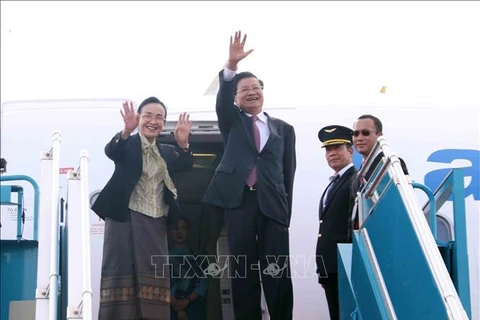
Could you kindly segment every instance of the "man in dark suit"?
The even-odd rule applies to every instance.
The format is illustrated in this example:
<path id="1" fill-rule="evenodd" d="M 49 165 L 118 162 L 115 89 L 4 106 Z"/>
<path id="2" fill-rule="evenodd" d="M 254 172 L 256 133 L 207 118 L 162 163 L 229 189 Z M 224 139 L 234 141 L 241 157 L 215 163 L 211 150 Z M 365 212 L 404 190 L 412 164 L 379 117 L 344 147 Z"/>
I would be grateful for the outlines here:
<path id="1" fill-rule="evenodd" d="M 362 165 L 373 149 L 378 139 L 383 133 L 383 126 L 381 120 L 374 116 L 367 114 L 359 117 L 355 122 L 353 128 L 353 143 L 356 149 L 363 157 Z M 362 189 L 366 181 L 368 181 L 374 172 L 376 167 L 383 157 L 383 152 L 379 149 L 370 167 L 363 178 L 356 176 L 352 184 L 352 193 L 355 198 L 357 191 Z M 353 207 L 353 229 L 358 229 L 359 219 L 357 210 Z M 409 175 L 407 166 L 403 159 L 399 158 L 404 174 L 408 176 Z"/>
<path id="2" fill-rule="evenodd" d="M 258 265 L 259 260 L 263 288 L 271 319 L 292 319 L 293 294 L 289 263 L 289 225 L 291 216 L 293 183 L 296 166 L 294 128 L 282 120 L 274 118 L 262 111 L 263 101 L 263 83 L 250 72 L 236 73 L 238 63 L 254 50 L 244 51 L 246 35 L 241 42 L 241 32 L 237 32 L 231 41 L 229 59 L 225 69 L 220 72 L 220 87 L 217 97 L 216 109 L 219 125 L 224 141 L 224 152 L 223 157 L 205 194 L 204 201 L 210 204 L 225 208 L 225 218 L 230 254 L 237 258 L 230 266 L 233 270 L 232 289 L 235 316 L 237 320 L 247 319 L 252 320 L 261 319 L 261 290 Z"/>
<path id="3" fill-rule="evenodd" d="M 352 179 L 354 178 L 356 171 L 352 161 L 353 156 L 352 137 L 352 129 L 337 125 L 332 125 L 322 128 L 319 132 L 318 136 L 326 151 L 325 155 L 329 166 L 335 171 L 334 175 L 330 177 L 330 181 L 321 198 L 319 209 L 319 231 L 316 250 L 317 264 L 317 271 L 319 275 L 319 282 L 325 290 L 331 320 L 339 320 L 338 282 L 337 261 L 337 244 L 347 242 L 351 210 L 351 204 L 354 200 L 350 191 Z"/>

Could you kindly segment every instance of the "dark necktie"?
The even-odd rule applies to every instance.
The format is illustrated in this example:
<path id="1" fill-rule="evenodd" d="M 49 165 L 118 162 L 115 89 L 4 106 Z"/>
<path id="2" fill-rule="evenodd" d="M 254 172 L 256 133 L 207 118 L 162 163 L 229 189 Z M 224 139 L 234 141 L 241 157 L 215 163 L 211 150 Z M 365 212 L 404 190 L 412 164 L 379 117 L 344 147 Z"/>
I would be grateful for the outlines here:
<path id="1" fill-rule="evenodd" d="M 340 175 L 336 174 L 335 178 L 333 179 L 328 188 L 327 191 L 325 202 L 325 205 L 331 200 L 332 192 L 335 185 L 339 180 L 340 179 Z"/>
<path id="2" fill-rule="evenodd" d="M 256 124 L 257 116 L 253 115 L 251 117 L 252 123 L 252 127 L 254 140 L 257 151 L 258 152 L 260 152 L 260 133 L 257 125 Z M 246 180 L 246 184 L 250 187 L 253 187 L 257 182 L 257 171 L 256 164 L 255 164 Z"/>

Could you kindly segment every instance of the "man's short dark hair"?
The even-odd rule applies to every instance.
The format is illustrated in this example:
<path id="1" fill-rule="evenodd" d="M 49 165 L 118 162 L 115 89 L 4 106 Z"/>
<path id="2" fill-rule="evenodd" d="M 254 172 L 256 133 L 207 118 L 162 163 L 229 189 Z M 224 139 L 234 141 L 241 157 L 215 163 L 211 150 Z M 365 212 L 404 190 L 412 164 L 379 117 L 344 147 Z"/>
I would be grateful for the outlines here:
<path id="1" fill-rule="evenodd" d="M 180 221 L 184 221 L 186 224 L 188 229 L 190 229 L 190 224 L 188 220 L 185 216 L 176 214 L 174 214 L 170 221 L 169 225 L 170 229 L 175 230 L 178 228 Z"/>
<path id="2" fill-rule="evenodd" d="M 379 118 L 378 118 L 374 116 L 369 114 L 366 114 L 361 116 L 356 120 L 371 119 L 374 123 L 375 128 L 378 134 L 383 132 L 383 127 L 382 123 Z"/>
<path id="3" fill-rule="evenodd" d="M 164 108 L 165 114 L 164 118 L 166 119 L 167 117 L 167 109 L 164 103 L 162 102 L 157 98 L 152 96 L 144 100 L 139 106 L 137 110 L 137 113 L 140 114 L 144 106 L 151 103 L 157 103 L 161 105 Z"/>
<path id="4" fill-rule="evenodd" d="M 261 87 L 264 88 L 264 84 L 262 80 L 258 79 L 253 73 L 246 71 L 247 72 L 242 72 L 237 74 L 235 79 L 236 83 L 235 86 L 238 91 L 238 84 L 240 81 L 240 80 L 248 78 L 254 78 L 258 80 L 260 84 Z"/>

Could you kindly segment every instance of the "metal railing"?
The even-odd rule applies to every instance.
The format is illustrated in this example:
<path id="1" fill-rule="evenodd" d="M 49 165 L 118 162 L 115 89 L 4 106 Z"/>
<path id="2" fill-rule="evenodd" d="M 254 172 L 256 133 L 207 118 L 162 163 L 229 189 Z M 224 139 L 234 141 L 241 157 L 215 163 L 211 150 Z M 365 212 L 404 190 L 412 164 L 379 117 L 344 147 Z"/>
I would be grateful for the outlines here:
<path id="1" fill-rule="evenodd" d="M 89 217 L 90 213 L 89 196 L 89 170 L 88 166 L 89 160 L 87 150 L 82 150 L 80 154 L 81 193 L 82 231 L 82 246 L 83 276 L 83 290 L 82 294 L 83 308 L 83 319 L 88 320 L 92 320 L 92 291 L 91 284 L 90 239 L 90 221 Z"/>
<path id="2" fill-rule="evenodd" d="M 59 199 L 59 172 L 61 136 L 60 132 L 56 131 L 53 134 L 53 139 L 51 151 L 46 152 L 42 152 L 42 161 L 41 184 L 42 188 L 40 206 L 41 215 L 39 215 L 40 221 L 37 275 L 36 306 L 35 316 L 37 320 L 56 320 L 58 315 L 58 283 L 59 279 L 58 268 L 59 244 L 59 225 L 58 221 Z M 48 274 L 48 285 L 45 287 L 44 279 Z"/>
<path id="3" fill-rule="evenodd" d="M 78 170 L 74 172 L 69 172 L 68 183 L 68 199 L 69 207 L 67 211 L 67 217 L 66 221 L 68 237 L 68 294 L 67 319 L 79 319 L 92 320 L 92 297 L 91 278 L 90 229 L 89 180 L 88 153 L 85 149 L 80 152 L 80 166 Z"/>
<path id="4" fill-rule="evenodd" d="M 58 260 L 59 242 L 58 244 L 59 230 L 58 214 L 59 206 L 59 179 L 60 157 L 61 134 L 56 130 L 53 134 L 52 158 L 53 162 L 52 185 L 52 209 L 51 230 L 50 267 L 49 284 L 50 288 L 49 305 L 49 320 L 57 320 L 58 300 Z"/>
<path id="5" fill-rule="evenodd" d="M 436 243 L 433 237 L 424 215 L 417 203 L 416 197 L 412 188 L 404 173 L 398 156 L 392 153 L 384 137 L 380 136 L 374 149 L 367 159 L 365 167 L 359 173 L 360 178 L 364 175 L 373 160 L 373 156 L 376 152 L 380 148 L 385 158 L 390 160 L 385 163 L 390 162 L 388 170 L 391 178 L 397 187 L 401 198 L 406 208 L 407 213 L 417 236 L 420 242 L 423 253 L 431 270 L 435 282 L 444 301 L 449 319 L 468 319 L 467 315 L 440 254 Z M 376 189 L 381 179 L 377 177 L 372 184 L 368 187 L 367 192 Z M 385 169 L 383 167 L 379 173 L 384 173 Z"/>
<path id="6" fill-rule="evenodd" d="M 357 190 L 355 201 L 352 212 L 351 221 L 353 222 L 356 218 L 357 213 L 358 215 L 359 228 L 363 225 L 368 215 L 372 208 L 371 207 L 369 211 L 363 210 L 364 205 L 362 202 L 362 193 L 366 194 L 365 199 L 372 199 L 375 204 L 379 198 L 376 188 L 387 172 L 391 160 L 388 158 L 386 158 L 385 162 L 376 176 L 372 184 L 368 184 L 366 178 L 367 171 L 369 172 L 374 160 L 377 156 L 381 150 L 380 143 L 376 143 L 371 151 L 365 160 L 360 169 L 357 173 L 357 178 L 358 182 L 362 185 L 361 189 Z"/>
<path id="7" fill-rule="evenodd" d="M 422 190 L 427 196 L 429 200 L 428 202 L 429 204 L 429 222 L 431 231 L 435 239 L 436 240 L 437 240 L 437 236 L 436 217 L 436 212 L 437 212 L 434 194 L 433 193 L 429 188 L 422 184 L 416 182 L 412 182 L 412 186 L 413 188 Z"/>
<path id="8" fill-rule="evenodd" d="M 367 230 L 362 228 L 360 231 L 360 236 L 362 240 L 365 247 L 368 261 L 368 265 L 371 267 L 373 279 L 378 288 L 380 301 L 379 301 L 381 306 L 380 311 L 387 319 L 392 320 L 396 320 L 397 318 L 393 305 L 391 300 L 379 265 Z"/>
<path id="9" fill-rule="evenodd" d="M 465 195 L 464 176 L 462 168 L 453 168 L 433 193 L 429 196 L 429 200 L 423 207 L 423 213 L 431 216 L 436 217 L 436 212 L 441 209 L 448 199 L 453 196 L 453 218 L 455 247 L 454 254 L 455 271 L 454 278 L 457 288 L 458 294 L 469 316 L 471 312 L 469 271 L 467 246 L 465 202 Z"/>

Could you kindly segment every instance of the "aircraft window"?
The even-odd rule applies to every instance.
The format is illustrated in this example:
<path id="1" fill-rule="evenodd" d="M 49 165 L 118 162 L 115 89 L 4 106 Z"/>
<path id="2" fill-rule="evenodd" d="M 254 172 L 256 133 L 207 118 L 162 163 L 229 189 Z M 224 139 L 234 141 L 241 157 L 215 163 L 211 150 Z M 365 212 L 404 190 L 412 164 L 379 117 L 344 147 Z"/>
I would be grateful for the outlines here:
<path id="1" fill-rule="evenodd" d="M 90 206 L 94 206 L 93 205 L 95 202 L 97 198 L 100 193 L 101 190 L 97 190 L 97 191 L 92 192 L 90 196 Z"/>
<path id="2" fill-rule="evenodd" d="M 452 225 L 450 221 L 445 217 L 440 215 L 437 212 L 437 237 L 440 241 L 444 242 L 448 242 L 453 240 L 452 233 Z"/>

